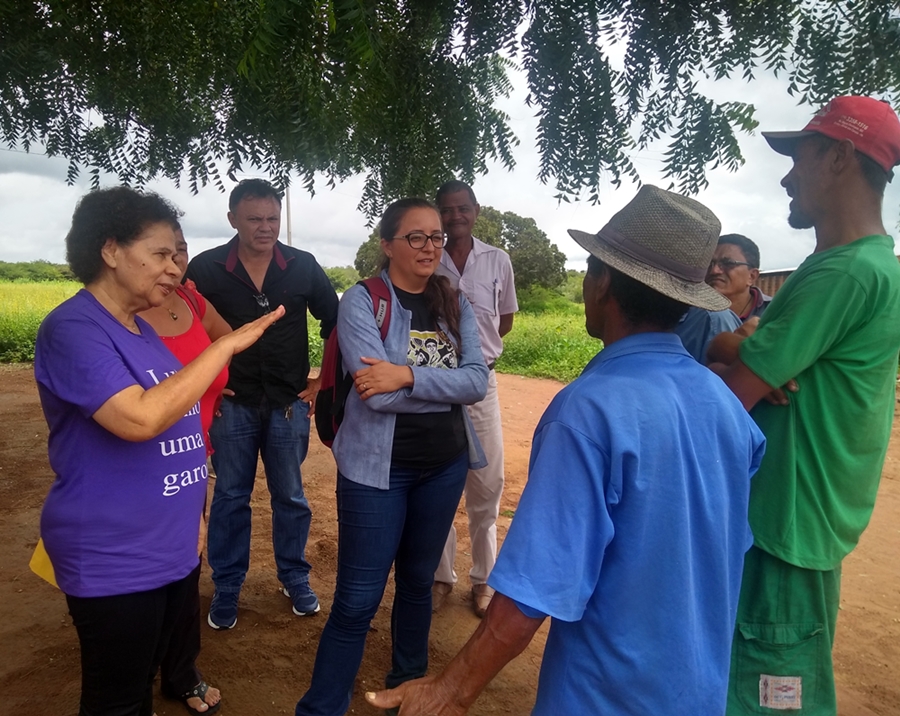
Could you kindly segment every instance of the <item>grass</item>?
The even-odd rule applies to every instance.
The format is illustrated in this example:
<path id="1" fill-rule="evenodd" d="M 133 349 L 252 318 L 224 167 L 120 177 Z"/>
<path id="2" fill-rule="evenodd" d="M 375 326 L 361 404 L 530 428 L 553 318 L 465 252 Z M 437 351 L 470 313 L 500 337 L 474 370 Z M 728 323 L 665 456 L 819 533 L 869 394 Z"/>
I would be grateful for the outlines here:
<path id="1" fill-rule="evenodd" d="M 543 300 L 529 301 L 515 318 L 513 330 L 504 340 L 504 352 L 497 364 L 497 371 L 533 377 L 551 378 L 566 382 L 573 380 L 602 346 L 599 342 L 590 338 L 584 328 L 583 307 L 565 300 L 554 300 L 549 303 Z M 40 322 L 55 306 L 76 293 L 80 286 L 77 282 L 58 281 L 36 283 L 0 282 L 0 363 L 32 361 L 34 357 L 34 341 Z M 320 365 L 323 343 L 318 334 L 318 322 L 308 316 L 310 365 Z"/>
<path id="2" fill-rule="evenodd" d="M 572 304 L 573 310 L 538 314 L 524 313 L 516 314 L 512 331 L 504 339 L 504 351 L 497 363 L 497 371 L 533 377 L 549 378 L 568 383 L 578 377 L 585 366 L 603 346 L 600 342 L 588 336 L 584 326 L 583 308 Z"/>
<path id="3" fill-rule="evenodd" d="M 308 313 L 307 316 L 308 336 L 309 350 L 309 362 L 310 366 L 320 366 L 321 364 L 324 345 L 324 340 L 319 336 L 320 326 L 319 322 Z"/>

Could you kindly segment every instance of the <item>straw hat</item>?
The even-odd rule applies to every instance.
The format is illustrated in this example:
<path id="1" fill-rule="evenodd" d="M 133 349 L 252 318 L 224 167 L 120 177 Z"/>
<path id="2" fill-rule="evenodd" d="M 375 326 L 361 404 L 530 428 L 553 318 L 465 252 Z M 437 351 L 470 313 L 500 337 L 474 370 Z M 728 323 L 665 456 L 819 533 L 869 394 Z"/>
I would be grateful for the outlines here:
<path id="1" fill-rule="evenodd" d="M 722 228 L 719 220 L 706 206 L 692 199 L 645 184 L 632 201 L 621 210 L 596 234 L 571 229 L 567 232 L 576 242 L 601 261 L 662 294 L 686 304 L 710 310 L 724 310 L 730 306 L 730 301 L 705 283 L 705 277 Z"/>

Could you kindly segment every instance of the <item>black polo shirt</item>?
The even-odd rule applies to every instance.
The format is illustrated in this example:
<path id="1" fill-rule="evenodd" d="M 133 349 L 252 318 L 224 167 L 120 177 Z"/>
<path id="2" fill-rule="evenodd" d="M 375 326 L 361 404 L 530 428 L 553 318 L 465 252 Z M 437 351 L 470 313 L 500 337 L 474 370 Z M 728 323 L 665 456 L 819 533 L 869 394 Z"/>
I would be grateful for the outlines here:
<path id="1" fill-rule="evenodd" d="M 321 337 L 327 338 L 336 323 L 338 299 L 329 279 L 311 254 L 277 242 L 263 283 L 262 292 L 258 292 L 238 256 L 238 237 L 234 236 L 231 242 L 199 254 L 190 263 L 185 277 L 195 282 L 199 291 L 234 329 L 238 328 L 283 304 L 286 310 L 285 315 L 264 333 L 254 345 L 234 357 L 229 368 L 228 388 L 234 391 L 233 401 L 259 407 L 265 399 L 269 407 L 277 409 L 292 403 L 306 386 L 310 366 L 307 324 L 307 309 L 321 324 Z"/>

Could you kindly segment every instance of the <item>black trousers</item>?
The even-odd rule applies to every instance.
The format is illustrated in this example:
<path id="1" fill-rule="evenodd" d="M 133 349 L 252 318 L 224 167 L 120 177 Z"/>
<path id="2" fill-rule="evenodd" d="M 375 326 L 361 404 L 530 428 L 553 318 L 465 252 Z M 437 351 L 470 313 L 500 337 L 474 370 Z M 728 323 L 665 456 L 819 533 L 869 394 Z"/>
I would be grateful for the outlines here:
<path id="1" fill-rule="evenodd" d="M 80 640 L 82 672 L 82 690 L 79 716 L 153 716 L 152 683 L 166 650 L 190 586 L 190 576 L 156 589 L 124 595 L 85 598 L 66 595 L 67 603 Z"/>
<path id="2" fill-rule="evenodd" d="M 196 660 L 200 653 L 201 625 L 201 614 L 199 592 L 199 583 L 202 561 L 187 577 L 188 585 L 182 608 L 178 615 L 168 646 L 161 663 L 161 687 L 163 694 L 170 698 L 177 698 L 191 690 L 201 682 L 203 676 L 196 666 Z"/>

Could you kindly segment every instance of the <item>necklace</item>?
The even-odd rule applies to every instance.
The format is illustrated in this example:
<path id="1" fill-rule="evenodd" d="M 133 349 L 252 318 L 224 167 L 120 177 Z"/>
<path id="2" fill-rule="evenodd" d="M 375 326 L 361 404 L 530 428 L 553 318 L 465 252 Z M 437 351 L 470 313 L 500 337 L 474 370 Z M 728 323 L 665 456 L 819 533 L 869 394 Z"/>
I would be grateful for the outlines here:
<path id="1" fill-rule="evenodd" d="M 178 315 L 173 311 L 171 309 L 167 309 L 168 312 L 173 321 L 177 321 L 178 319 Z"/>

